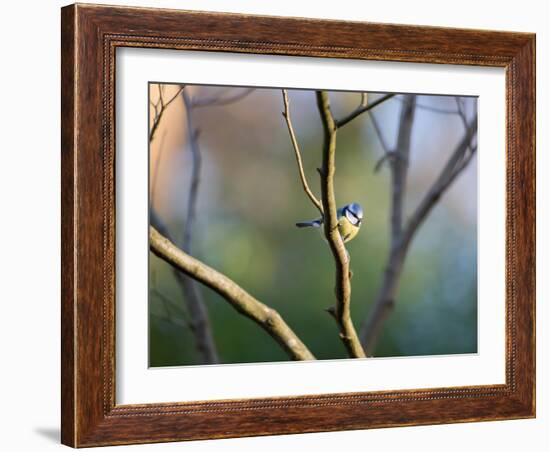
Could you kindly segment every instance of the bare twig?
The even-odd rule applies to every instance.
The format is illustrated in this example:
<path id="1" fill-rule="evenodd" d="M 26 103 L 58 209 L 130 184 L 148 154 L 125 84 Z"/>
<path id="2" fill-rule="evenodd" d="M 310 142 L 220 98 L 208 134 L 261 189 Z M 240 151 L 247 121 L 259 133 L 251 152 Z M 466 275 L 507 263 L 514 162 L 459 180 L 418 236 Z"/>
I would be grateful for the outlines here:
<path id="1" fill-rule="evenodd" d="M 328 94 L 323 91 L 316 91 L 318 109 L 320 113 L 324 132 L 323 157 L 323 164 L 320 172 L 321 176 L 322 200 L 324 215 L 324 232 L 334 258 L 336 267 L 336 305 L 333 312 L 340 329 L 340 336 L 347 350 L 350 357 L 362 358 L 366 357 L 352 321 L 350 312 L 351 292 L 349 257 L 338 229 L 337 207 L 335 198 L 334 181 L 337 126 L 331 112 Z"/>
<path id="2" fill-rule="evenodd" d="M 451 115 L 455 115 L 459 112 L 455 109 L 450 109 L 438 107 L 422 104 L 417 102 L 416 104 L 416 108 L 422 110 L 428 111 L 433 113 Z M 399 101 L 404 103 L 406 95 L 403 95 L 403 97 L 399 96 L 394 97 L 394 99 Z"/>
<path id="3" fill-rule="evenodd" d="M 395 151 L 389 147 L 384 137 L 380 126 L 375 116 L 374 112 L 370 111 L 368 113 L 381 146 L 384 152 L 383 156 L 379 159 L 375 165 L 374 170 L 375 173 L 379 171 L 385 161 L 396 157 Z"/>
<path id="4" fill-rule="evenodd" d="M 217 96 L 209 98 L 205 98 L 193 99 L 191 105 L 193 108 L 197 108 L 209 106 L 225 106 L 243 99 L 253 92 L 256 88 L 247 88 L 242 91 L 230 96 L 225 97 L 223 96 Z"/>
<path id="5" fill-rule="evenodd" d="M 389 99 L 396 95 L 394 94 L 386 94 L 375 101 L 367 105 L 367 97 L 363 95 L 360 104 L 356 109 L 349 114 L 343 118 L 339 120 L 335 120 L 335 126 L 337 129 L 342 127 L 350 122 L 358 116 L 370 110 L 384 102 Z"/>
<path id="6" fill-rule="evenodd" d="M 284 112 L 282 113 L 287 125 L 294 151 L 297 163 L 301 181 L 303 189 L 311 201 L 323 216 L 323 207 L 321 203 L 313 193 L 309 186 L 305 175 L 299 145 L 294 130 L 290 114 L 289 99 L 287 90 L 283 88 L 282 92 L 284 105 Z"/>
<path id="7" fill-rule="evenodd" d="M 428 191 L 411 216 L 406 225 L 399 234 L 392 233 L 391 248 L 382 285 L 378 293 L 370 315 L 363 325 L 361 331 L 361 338 L 369 357 L 373 352 L 384 323 L 394 307 L 396 294 L 405 259 L 411 243 L 416 233 L 438 201 L 461 172 L 466 168 L 478 148 L 471 144 L 477 130 L 477 115 L 467 125 L 464 136 L 454 149 L 442 170 Z M 403 109 L 407 109 L 405 103 Z"/>
<path id="8" fill-rule="evenodd" d="M 382 131 L 374 112 L 370 111 L 369 112 L 369 117 L 371 120 L 374 129 L 381 146 L 383 150 L 386 154 L 388 154 L 392 152 L 392 150 L 385 139 Z"/>
<path id="9" fill-rule="evenodd" d="M 155 115 L 150 130 L 149 137 L 149 141 L 152 141 L 161 119 L 167 108 L 180 94 L 184 88 L 184 86 L 179 86 L 178 90 L 174 96 L 170 98 L 168 102 L 164 102 L 163 95 L 161 84 L 158 85 L 159 93 L 159 99 L 157 104 L 152 104 L 155 111 Z M 158 109 L 160 102 L 160 110 Z"/>
<path id="10" fill-rule="evenodd" d="M 187 313 L 183 312 L 181 316 L 181 321 L 177 318 L 175 318 L 173 312 L 174 308 L 174 304 L 168 297 L 158 290 L 154 289 L 153 288 L 152 292 L 162 303 L 164 308 L 165 314 L 164 316 L 157 315 L 156 317 L 159 319 L 178 326 L 188 328 L 191 332 L 193 327 L 189 320 Z"/>
<path id="11" fill-rule="evenodd" d="M 226 276 L 187 254 L 181 250 L 165 237 L 160 234 L 155 228 L 150 227 L 150 247 L 152 252 L 187 275 L 214 290 L 226 300 L 239 312 L 255 322 L 274 338 L 293 360 L 314 360 L 314 356 L 282 318 L 278 312 L 259 301 Z"/>

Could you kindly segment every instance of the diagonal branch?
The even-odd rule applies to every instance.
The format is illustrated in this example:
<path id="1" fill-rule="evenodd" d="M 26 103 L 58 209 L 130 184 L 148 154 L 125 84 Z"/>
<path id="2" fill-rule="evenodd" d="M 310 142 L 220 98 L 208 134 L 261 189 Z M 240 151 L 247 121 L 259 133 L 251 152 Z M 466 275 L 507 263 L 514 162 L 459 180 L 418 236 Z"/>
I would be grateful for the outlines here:
<path id="1" fill-rule="evenodd" d="M 336 306 L 333 312 L 340 329 L 340 336 L 350 356 L 362 358 L 366 357 L 360 342 L 351 318 L 350 308 L 351 300 L 351 289 L 349 257 L 338 228 L 338 221 L 334 185 L 336 142 L 337 127 L 330 108 L 328 94 L 323 91 L 316 91 L 318 109 L 320 113 L 324 132 L 323 157 L 323 164 L 320 172 L 321 176 L 322 200 L 324 215 L 324 232 L 334 258 L 336 267 Z"/>
<path id="2" fill-rule="evenodd" d="M 421 225 L 435 206 L 437 202 L 444 194 L 462 171 L 467 167 L 478 147 L 471 145 L 477 130 L 477 114 L 467 126 L 465 134 L 453 151 L 439 175 L 413 213 L 400 234 L 392 240 L 392 244 L 382 285 L 378 293 L 370 315 L 361 328 L 361 339 L 369 356 L 373 353 L 384 323 L 394 307 L 396 294 L 405 259 L 412 240 Z"/>
<path id="3" fill-rule="evenodd" d="M 474 136 L 477 131 L 477 114 L 467 126 L 464 136 L 458 144 L 438 177 L 426 194 L 410 218 L 403 235 L 403 240 L 407 245 L 412 239 L 419 227 L 433 208 L 437 202 L 450 186 L 456 178 L 470 162 L 478 147 L 471 145 Z"/>
<path id="4" fill-rule="evenodd" d="M 358 116 L 370 110 L 384 102 L 389 99 L 395 96 L 395 94 L 386 94 L 375 101 L 369 104 L 367 102 L 367 96 L 362 95 L 361 101 L 358 107 L 353 111 L 349 114 L 343 118 L 339 120 L 335 120 L 335 126 L 337 129 L 344 126 L 350 122 Z"/>
<path id="5" fill-rule="evenodd" d="M 225 299 L 239 312 L 254 321 L 276 340 L 293 360 L 314 360 L 314 356 L 282 318 L 278 312 L 259 301 L 226 276 L 187 254 L 181 250 L 154 228 L 150 226 L 150 248 L 153 253 L 188 276 L 211 288 Z"/>
<path id="6" fill-rule="evenodd" d="M 290 114 L 289 99 L 287 90 L 283 88 L 282 92 L 284 105 L 284 112 L 282 113 L 287 125 L 294 151 L 299 171 L 302 186 L 305 192 L 311 201 L 323 216 L 323 207 L 321 203 L 313 193 L 309 187 L 305 174 L 299 146 L 294 130 Z"/>

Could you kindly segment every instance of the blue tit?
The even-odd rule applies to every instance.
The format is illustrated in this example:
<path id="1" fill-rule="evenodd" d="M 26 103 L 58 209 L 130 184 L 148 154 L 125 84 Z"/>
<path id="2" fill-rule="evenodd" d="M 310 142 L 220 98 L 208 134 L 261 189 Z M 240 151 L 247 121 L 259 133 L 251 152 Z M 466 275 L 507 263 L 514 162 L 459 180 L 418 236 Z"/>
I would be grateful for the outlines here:
<path id="1" fill-rule="evenodd" d="M 344 243 L 345 243 L 353 239 L 359 231 L 363 218 L 363 210 L 360 204 L 356 203 L 350 203 L 337 210 L 338 226 L 339 231 Z M 318 228 L 322 226 L 323 222 L 323 217 L 315 220 L 300 222 L 296 223 L 296 226 L 300 228 L 307 227 L 313 227 Z"/>

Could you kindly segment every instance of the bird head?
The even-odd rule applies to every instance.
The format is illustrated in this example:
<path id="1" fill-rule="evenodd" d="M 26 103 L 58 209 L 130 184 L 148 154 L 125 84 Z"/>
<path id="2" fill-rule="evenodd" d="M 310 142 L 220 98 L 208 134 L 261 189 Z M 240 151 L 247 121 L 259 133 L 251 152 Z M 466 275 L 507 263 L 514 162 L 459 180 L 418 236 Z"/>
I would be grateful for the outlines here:
<path id="1" fill-rule="evenodd" d="M 343 207 L 344 214 L 349 221 L 354 225 L 358 226 L 361 224 L 363 217 L 363 210 L 360 204 L 356 203 L 351 203 Z"/>

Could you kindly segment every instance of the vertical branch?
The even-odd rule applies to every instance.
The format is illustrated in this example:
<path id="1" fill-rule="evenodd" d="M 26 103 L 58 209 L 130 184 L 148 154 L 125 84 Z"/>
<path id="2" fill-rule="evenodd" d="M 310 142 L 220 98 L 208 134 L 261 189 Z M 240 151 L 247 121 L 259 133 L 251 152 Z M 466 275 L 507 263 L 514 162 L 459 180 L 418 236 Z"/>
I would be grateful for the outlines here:
<path id="1" fill-rule="evenodd" d="M 395 156 L 391 163 L 392 204 L 391 209 L 391 236 L 392 246 L 397 243 L 402 231 L 404 201 L 407 179 L 407 175 L 409 162 L 411 135 L 415 112 L 416 95 L 408 95 L 405 99 L 401 110 Z"/>
<path id="2" fill-rule="evenodd" d="M 219 359 L 211 328 L 208 314 L 201 290 L 196 281 L 191 278 L 176 271 L 178 278 L 181 282 L 190 318 L 190 322 L 195 338 L 197 349 L 205 363 L 218 363 Z M 192 159 L 191 178 L 184 227 L 184 233 L 181 247 L 184 252 L 191 254 L 192 242 L 192 237 L 196 214 L 196 206 L 199 189 L 202 160 L 198 140 L 199 131 L 194 126 L 192 118 L 191 104 L 186 91 L 182 88 L 181 93 L 186 111 L 189 143 Z"/>
<path id="3" fill-rule="evenodd" d="M 193 228 L 195 223 L 196 211 L 202 165 L 202 157 L 198 141 L 200 131 L 194 125 L 192 117 L 192 105 L 188 95 L 185 90 L 181 92 L 186 112 L 187 128 L 192 163 L 191 166 L 191 176 L 189 189 L 189 193 L 184 226 L 184 232 L 182 244 L 182 249 L 187 253 L 191 254 Z"/>
<path id="4" fill-rule="evenodd" d="M 166 132 L 162 134 L 158 148 L 156 161 L 151 180 L 151 189 L 149 206 L 150 210 L 152 206 L 156 197 L 156 193 L 157 183 L 158 176 L 162 153 L 164 146 L 164 141 L 166 134 Z"/>
<path id="5" fill-rule="evenodd" d="M 320 172 L 321 176 L 322 202 L 324 217 L 324 232 L 334 258 L 336 267 L 336 283 L 335 287 L 336 297 L 336 307 L 332 312 L 338 324 L 340 331 L 340 336 L 347 350 L 350 357 L 366 357 L 352 321 L 350 312 L 351 292 L 349 257 L 338 229 L 338 221 L 334 185 L 336 142 L 337 126 L 331 111 L 328 94 L 322 91 L 317 91 L 316 95 L 318 108 L 322 121 L 324 133 L 323 156 L 323 164 Z"/>
<path id="6" fill-rule="evenodd" d="M 373 311 L 368 321 L 361 329 L 361 338 L 367 355 L 372 355 L 376 344 L 374 339 L 379 336 L 383 323 L 393 308 L 399 279 L 403 266 L 405 251 L 402 243 L 403 215 L 410 150 L 411 138 L 415 112 L 416 96 L 410 95 L 405 97 L 400 114 L 397 142 L 393 157 L 390 161 L 391 177 L 390 251 L 386 265 L 382 284 L 374 305 Z"/>

